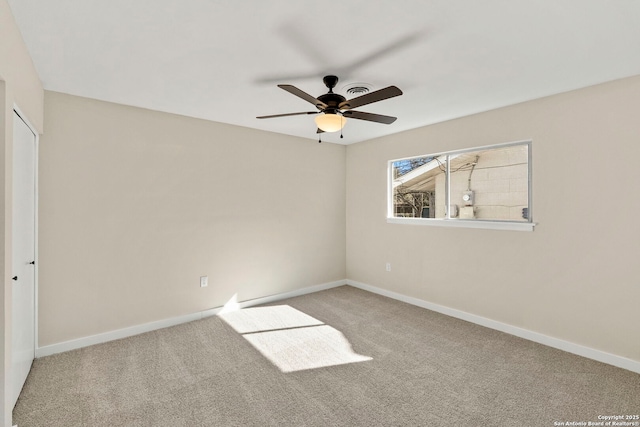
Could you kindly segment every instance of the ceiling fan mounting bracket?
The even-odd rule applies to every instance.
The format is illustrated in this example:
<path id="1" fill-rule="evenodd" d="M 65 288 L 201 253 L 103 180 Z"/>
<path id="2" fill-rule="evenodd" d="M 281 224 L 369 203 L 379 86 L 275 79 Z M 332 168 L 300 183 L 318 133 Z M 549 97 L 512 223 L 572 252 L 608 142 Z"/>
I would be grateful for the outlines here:
<path id="1" fill-rule="evenodd" d="M 338 80 L 339 80 L 337 76 L 333 75 L 328 75 L 323 78 L 324 85 L 325 84 L 329 89 L 329 93 L 333 93 L 332 90 L 337 84 Z"/>
<path id="2" fill-rule="evenodd" d="M 334 93 L 332 90 L 337 84 L 338 80 L 339 80 L 337 76 L 333 75 L 328 75 L 323 78 L 323 82 L 329 90 L 329 92 L 325 94 L 321 95 L 317 97 L 318 100 L 325 104 L 325 108 L 319 108 L 321 112 L 328 113 L 335 113 L 335 111 L 339 110 L 339 106 L 346 101 L 345 97 L 339 94 Z"/>

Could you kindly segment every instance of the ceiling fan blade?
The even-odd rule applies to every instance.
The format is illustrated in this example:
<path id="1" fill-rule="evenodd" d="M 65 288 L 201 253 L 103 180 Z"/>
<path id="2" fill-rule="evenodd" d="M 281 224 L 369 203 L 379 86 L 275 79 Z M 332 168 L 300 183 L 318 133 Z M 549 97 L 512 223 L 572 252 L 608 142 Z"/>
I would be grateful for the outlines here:
<path id="1" fill-rule="evenodd" d="M 390 124 L 396 121 L 396 117 L 389 116 L 356 111 L 350 111 L 350 110 L 343 113 L 344 117 L 363 120 L 369 121 L 386 124 Z"/>
<path id="2" fill-rule="evenodd" d="M 259 116 L 255 118 L 262 119 L 273 118 L 289 116 L 302 115 L 318 114 L 320 112 L 318 111 L 313 111 L 311 112 L 303 112 L 289 113 L 273 115 L 263 116 Z"/>
<path id="3" fill-rule="evenodd" d="M 356 70 L 374 62 L 389 56 L 414 44 L 426 35 L 422 31 L 410 33 L 376 49 L 348 64 L 342 65 L 332 64 L 332 58 L 328 52 L 317 48 L 317 42 L 314 33 L 309 33 L 306 27 L 296 22 L 287 24 L 279 28 L 278 33 L 295 48 L 298 54 L 304 56 L 313 64 L 313 68 L 319 72 L 306 74 L 302 73 L 294 75 L 284 76 L 272 75 L 257 79 L 257 83 L 277 83 L 283 81 L 296 81 L 319 78 L 328 75 L 337 75 L 344 81 L 349 80 Z"/>
<path id="4" fill-rule="evenodd" d="M 294 86 L 286 84 L 281 84 L 277 86 L 285 90 L 294 95 L 295 95 L 312 104 L 318 108 L 323 109 L 327 107 L 327 104 L 326 104 L 305 92 L 301 90 Z"/>
<path id="5" fill-rule="evenodd" d="M 322 78 L 323 76 L 332 73 L 326 72 L 317 72 L 313 73 L 306 74 L 286 75 L 282 75 L 274 76 L 276 75 L 267 76 L 256 79 L 256 83 L 263 84 L 275 84 L 284 81 L 298 81 L 315 79 Z"/>
<path id="6" fill-rule="evenodd" d="M 398 96 L 404 94 L 401 90 L 395 86 L 389 86 L 389 87 L 378 90 L 343 102 L 339 105 L 339 109 L 344 109 L 346 110 L 355 108 L 372 103 L 387 99 Z"/>
<path id="7" fill-rule="evenodd" d="M 323 129 L 317 128 L 317 132 L 316 133 L 318 134 L 326 132 L 322 130 Z"/>
<path id="8" fill-rule="evenodd" d="M 360 58 L 344 67 L 339 70 L 341 74 L 336 74 L 345 76 L 354 73 L 352 72 L 363 67 L 367 64 L 385 57 L 394 52 L 402 49 L 412 44 L 422 37 L 423 33 L 415 32 L 406 35 L 394 41 L 387 45 L 381 47 L 375 51 L 371 52 L 365 56 Z"/>

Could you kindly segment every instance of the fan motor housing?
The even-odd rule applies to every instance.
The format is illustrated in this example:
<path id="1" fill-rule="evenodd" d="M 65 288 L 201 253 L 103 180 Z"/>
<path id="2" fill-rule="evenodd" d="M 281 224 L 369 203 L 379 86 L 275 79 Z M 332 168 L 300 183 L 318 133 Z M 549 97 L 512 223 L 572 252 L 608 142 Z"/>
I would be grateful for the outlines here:
<path id="1" fill-rule="evenodd" d="M 329 93 L 318 96 L 317 99 L 326 104 L 329 108 L 333 108 L 337 109 L 340 103 L 341 103 L 347 100 L 344 96 L 334 93 Z"/>

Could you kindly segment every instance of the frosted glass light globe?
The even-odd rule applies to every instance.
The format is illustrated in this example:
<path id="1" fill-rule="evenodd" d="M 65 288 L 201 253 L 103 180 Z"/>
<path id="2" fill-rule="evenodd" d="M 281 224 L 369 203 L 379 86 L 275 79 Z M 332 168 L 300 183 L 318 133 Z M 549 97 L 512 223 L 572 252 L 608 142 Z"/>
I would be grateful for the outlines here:
<path id="1" fill-rule="evenodd" d="M 319 115 L 314 119 L 318 128 L 326 132 L 335 132 L 342 129 L 346 123 L 346 119 L 342 116 L 337 114 L 331 113 L 327 113 Z"/>

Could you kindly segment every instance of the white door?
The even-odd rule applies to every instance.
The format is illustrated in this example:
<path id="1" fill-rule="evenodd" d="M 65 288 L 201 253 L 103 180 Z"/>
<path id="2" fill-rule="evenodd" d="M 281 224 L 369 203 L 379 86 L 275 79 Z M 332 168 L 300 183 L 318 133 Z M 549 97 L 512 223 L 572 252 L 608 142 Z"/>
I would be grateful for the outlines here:
<path id="1" fill-rule="evenodd" d="M 36 140 L 35 135 L 18 114 L 14 112 L 13 173 L 12 272 L 12 367 L 11 371 L 12 391 L 12 405 L 15 405 L 30 369 L 35 352 L 35 194 Z"/>

